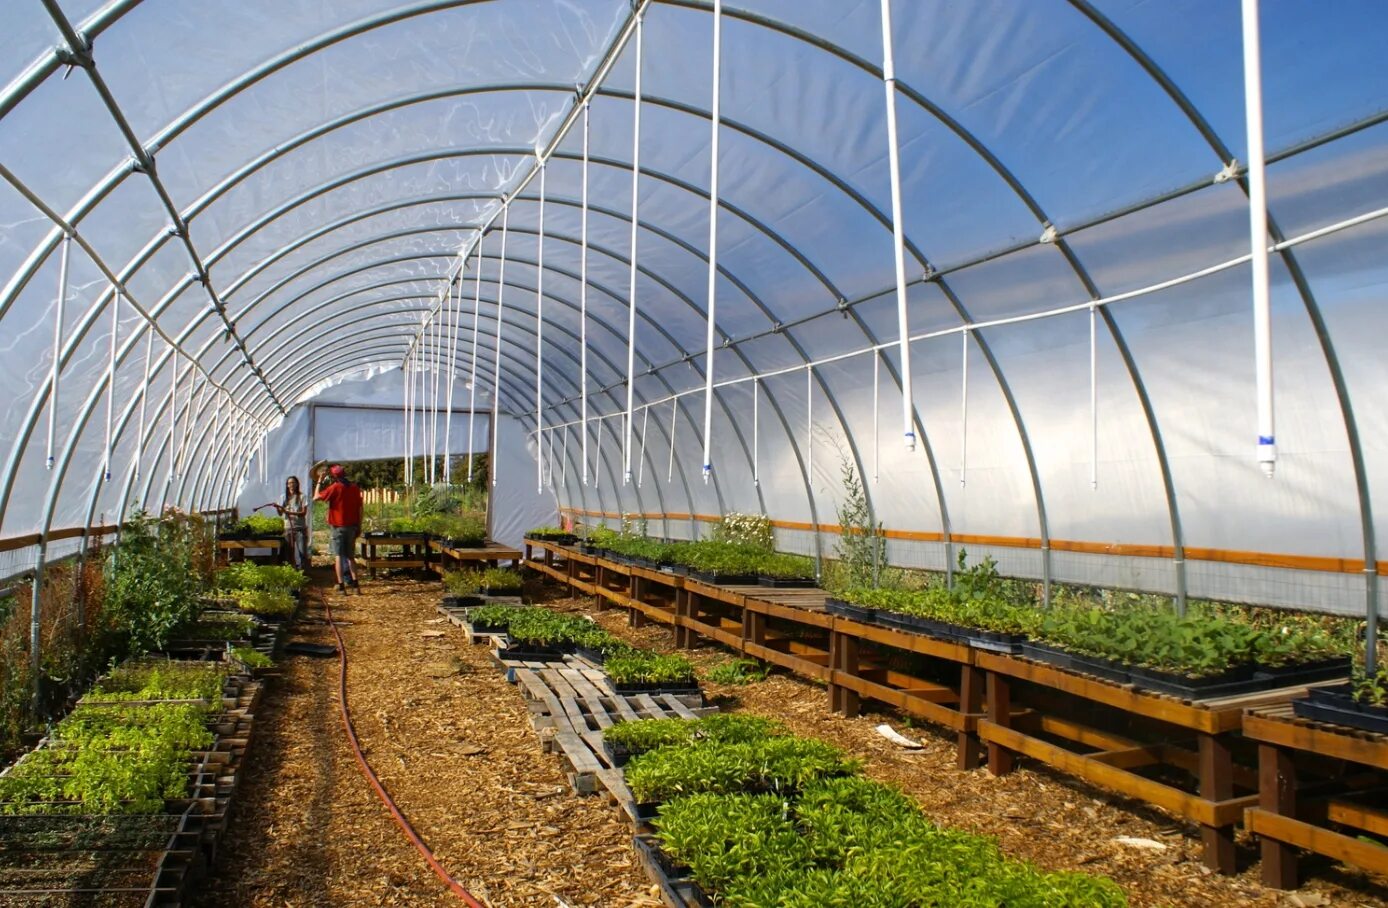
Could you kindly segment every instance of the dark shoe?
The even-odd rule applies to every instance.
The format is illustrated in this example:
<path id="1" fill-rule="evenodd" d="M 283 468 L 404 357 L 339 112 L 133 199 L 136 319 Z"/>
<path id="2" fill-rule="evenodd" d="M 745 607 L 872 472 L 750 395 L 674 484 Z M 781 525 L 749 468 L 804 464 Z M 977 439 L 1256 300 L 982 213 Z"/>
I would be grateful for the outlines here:
<path id="1" fill-rule="evenodd" d="M 345 593 L 345 586 L 341 583 L 337 583 L 336 588 L 337 592 L 341 593 Z"/>
<path id="2" fill-rule="evenodd" d="M 361 595 L 361 587 L 359 581 L 355 580 L 351 580 L 350 586 L 355 590 L 358 595 Z"/>

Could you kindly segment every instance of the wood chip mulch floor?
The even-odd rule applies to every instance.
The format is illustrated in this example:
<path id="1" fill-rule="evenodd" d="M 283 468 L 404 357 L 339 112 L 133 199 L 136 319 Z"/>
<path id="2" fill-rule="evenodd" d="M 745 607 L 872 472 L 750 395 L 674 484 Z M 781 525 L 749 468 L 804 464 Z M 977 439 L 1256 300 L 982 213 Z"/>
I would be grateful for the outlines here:
<path id="1" fill-rule="evenodd" d="M 348 644 L 350 699 L 359 736 L 375 771 L 419 832 L 457 879 L 488 906 L 658 907 L 659 903 L 631 856 L 627 825 L 602 797 L 575 797 L 563 779 L 558 757 L 542 754 L 519 692 L 492 666 L 485 647 L 469 645 L 463 633 L 438 617 L 439 584 L 404 579 L 364 582 L 365 596 L 326 593 Z M 1381 880 L 1308 860 L 1312 878 L 1296 895 L 1261 888 L 1256 865 L 1229 879 L 1210 873 L 1201 865 L 1198 835 L 1170 817 L 1024 762 L 1005 778 L 955 770 L 953 738 L 885 712 L 846 720 L 828 713 L 823 687 L 779 673 L 764 681 L 742 686 L 704 685 L 724 708 L 778 717 L 797 733 L 825 739 L 866 760 L 867 773 L 910 792 L 935 822 L 997 837 L 1006 853 L 1044 867 L 1108 875 L 1124 886 L 1134 906 L 1386 906 L 1388 893 Z M 337 702 L 338 661 L 295 656 L 285 659 L 257 716 L 258 730 L 231 827 L 199 907 L 458 905 L 405 839 L 361 776 L 341 728 Z M 591 601 L 566 598 L 551 585 L 543 598 L 550 607 L 589 614 L 614 633 L 664 652 L 674 649 L 670 631 L 658 626 L 628 629 L 624 611 L 594 611 Z M 336 644 L 320 607 L 312 604 L 294 639 Z M 925 744 L 921 750 L 903 751 L 873 730 L 883 722 Z M 704 646 L 690 654 L 703 669 L 730 658 L 722 649 Z M 1150 840 L 1161 849 L 1120 844 L 1119 837 Z M 1244 841 L 1246 860 L 1257 851 Z"/>

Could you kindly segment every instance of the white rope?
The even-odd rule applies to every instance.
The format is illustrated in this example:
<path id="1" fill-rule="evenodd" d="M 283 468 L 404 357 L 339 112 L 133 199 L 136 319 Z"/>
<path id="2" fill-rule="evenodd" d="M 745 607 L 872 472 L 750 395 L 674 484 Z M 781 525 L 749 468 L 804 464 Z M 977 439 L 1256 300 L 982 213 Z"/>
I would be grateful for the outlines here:
<path id="1" fill-rule="evenodd" d="M 1089 314 L 1090 344 L 1090 375 L 1091 383 L 1090 394 L 1091 416 L 1091 489 L 1097 490 L 1098 478 L 1098 413 L 1097 368 L 1097 307 L 1091 305 Z"/>
<path id="2" fill-rule="evenodd" d="M 672 397 L 670 402 L 672 406 L 672 413 L 670 435 L 670 444 L 669 461 L 667 467 L 667 484 L 671 482 L 673 477 L 673 467 L 675 456 L 676 434 L 678 410 L 678 403 L 677 398 Z"/>
<path id="3" fill-rule="evenodd" d="M 813 366 L 806 366 L 806 391 L 807 395 L 806 420 L 806 426 L 807 476 L 812 484 L 813 478 Z"/>
<path id="4" fill-rule="evenodd" d="M 636 27 L 636 48 L 633 114 L 633 137 L 631 198 L 630 249 L 628 300 L 628 334 L 626 376 L 626 400 L 622 450 L 623 466 L 623 484 L 629 484 L 631 480 L 631 447 L 634 394 L 636 330 L 639 209 L 642 87 L 644 33 L 642 17 L 638 15 Z"/>
<path id="5" fill-rule="evenodd" d="M 759 386 L 760 382 L 754 380 L 752 384 L 753 408 L 753 475 L 754 487 L 759 487 Z"/>
<path id="6" fill-rule="evenodd" d="M 873 426 L 873 480 L 874 484 L 878 482 L 880 466 L 880 355 L 872 356 L 873 368 L 872 422 Z"/>
<path id="7" fill-rule="evenodd" d="M 638 469 L 637 484 L 638 490 L 642 486 L 644 474 L 645 454 L 646 441 L 649 418 L 649 406 L 643 406 L 643 417 L 641 434 L 640 439 L 640 451 L 638 459 Z"/>
<path id="8" fill-rule="evenodd" d="M 412 354 L 406 356 L 402 369 L 403 390 L 402 394 L 403 400 L 402 410 L 404 421 L 404 460 L 402 481 L 407 486 L 411 485 L 412 471 L 411 467 L 412 459 L 412 448 L 413 422 L 411 416 L 412 366 L 413 358 Z"/>
<path id="9" fill-rule="evenodd" d="M 567 493 L 567 467 L 568 459 L 567 450 L 570 431 L 568 427 L 565 426 L 563 436 L 560 470 L 561 471 L 560 488 Z"/>

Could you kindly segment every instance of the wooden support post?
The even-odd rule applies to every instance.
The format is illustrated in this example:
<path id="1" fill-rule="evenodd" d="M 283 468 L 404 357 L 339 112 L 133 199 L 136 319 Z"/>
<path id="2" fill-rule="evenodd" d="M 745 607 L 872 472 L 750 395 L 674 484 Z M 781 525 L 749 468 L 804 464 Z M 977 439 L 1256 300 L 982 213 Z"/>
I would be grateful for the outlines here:
<path id="1" fill-rule="evenodd" d="M 831 631 L 829 640 L 831 677 L 834 670 L 849 675 L 858 676 L 860 667 L 860 641 L 856 636 Z M 857 691 L 844 686 L 835 684 L 831 682 L 828 687 L 831 710 L 850 718 L 858 715 L 861 707 L 861 698 Z"/>
<path id="2" fill-rule="evenodd" d="M 1260 743 L 1258 748 L 1259 760 L 1260 806 L 1263 810 L 1290 818 L 1296 819 L 1296 773 L 1293 758 L 1289 751 L 1278 746 Z M 1262 865 L 1262 881 L 1265 886 L 1278 889 L 1296 889 L 1298 873 L 1298 855 L 1293 846 L 1264 835 L 1260 837 Z"/>
<path id="3" fill-rule="evenodd" d="M 680 589 L 676 591 L 675 606 L 675 612 L 677 620 L 680 616 L 691 617 L 693 613 L 692 603 L 693 597 L 687 590 Z M 691 629 L 680 626 L 677 621 L 675 632 L 675 643 L 677 648 L 692 648 L 694 636 Z"/>
<path id="4" fill-rule="evenodd" d="M 1199 733 L 1199 772 L 1201 797 L 1209 801 L 1221 801 L 1231 799 L 1234 795 L 1232 753 L 1226 736 L 1204 733 Z M 1233 874 L 1236 868 L 1234 829 L 1231 824 L 1222 827 L 1202 826 L 1201 831 L 1205 865 L 1223 874 Z"/>
<path id="5" fill-rule="evenodd" d="M 595 590 L 599 590 L 605 587 L 605 576 L 606 570 L 601 564 L 595 564 L 593 573 Z M 594 592 L 594 605 L 597 611 L 605 611 L 608 607 L 608 602 L 600 593 Z"/>
<path id="6" fill-rule="evenodd" d="M 979 714 L 983 713 L 983 695 L 986 681 L 984 672 L 976 666 L 965 664 L 961 666 L 960 708 L 961 715 Z M 977 733 L 962 730 L 957 733 L 957 768 L 964 771 L 976 769 L 982 764 L 982 745 Z"/>
<path id="7" fill-rule="evenodd" d="M 1006 676 L 994 671 L 986 671 L 987 716 L 990 721 L 1003 727 L 1010 727 L 1011 707 L 1010 680 Z M 989 772 L 996 776 L 1007 775 L 1014 768 L 1015 754 L 1010 750 L 993 741 L 989 741 L 987 747 Z"/>

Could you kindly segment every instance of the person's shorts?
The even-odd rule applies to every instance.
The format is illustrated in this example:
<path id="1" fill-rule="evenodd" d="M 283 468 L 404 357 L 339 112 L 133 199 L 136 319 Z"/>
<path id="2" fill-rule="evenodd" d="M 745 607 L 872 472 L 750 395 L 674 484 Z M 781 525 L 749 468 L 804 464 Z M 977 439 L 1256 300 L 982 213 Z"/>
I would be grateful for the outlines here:
<path id="1" fill-rule="evenodd" d="M 335 526 L 330 528 L 330 541 L 331 555 L 350 558 L 354 556 L 355 543 L 358 535 L 359 528 L 354 526 L 346 527 Z"/>

